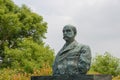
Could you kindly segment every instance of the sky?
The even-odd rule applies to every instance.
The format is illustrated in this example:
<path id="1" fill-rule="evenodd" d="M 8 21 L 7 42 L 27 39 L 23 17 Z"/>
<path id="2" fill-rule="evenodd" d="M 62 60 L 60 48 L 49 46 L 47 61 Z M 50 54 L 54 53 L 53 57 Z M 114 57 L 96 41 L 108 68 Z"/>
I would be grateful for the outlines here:
<path id="1" fill-rule="evenodd" d="M 32 11 L 44 17 L 44 21 L 48 23 L 48 29 L 46 35 L 47 39 L 44 40 L 45 43 L 51 47 L 51 49 L 54 49 L 55 51 L 55 55 L 61 49 L 65 42 L 63 39 L 63 37 L 62 30 L 65 25 L 70 24 L 76 26 L 77 30 L 77 32 L 76 41 L 83 44 L 89 45 L 91 49 L 92 55 L 94 57 L 98 54 L 99 54 L 103 55 L 105 52 L 109 52 L 110 53 L 114 56 L 120 58 L 120 0 L 12 0 L 19 6 L 21 6 L 23 4 L 27 5 Z"/>

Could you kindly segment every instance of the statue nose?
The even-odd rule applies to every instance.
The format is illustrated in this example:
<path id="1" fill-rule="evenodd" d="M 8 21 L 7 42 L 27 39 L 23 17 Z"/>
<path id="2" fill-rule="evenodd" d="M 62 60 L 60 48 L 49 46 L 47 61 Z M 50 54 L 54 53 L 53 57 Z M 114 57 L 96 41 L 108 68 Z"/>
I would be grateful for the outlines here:
<path id="1" fill-rule="evenodd" d="M 68 33 L 66 31 L 62 34 L 66 35 Z"/>

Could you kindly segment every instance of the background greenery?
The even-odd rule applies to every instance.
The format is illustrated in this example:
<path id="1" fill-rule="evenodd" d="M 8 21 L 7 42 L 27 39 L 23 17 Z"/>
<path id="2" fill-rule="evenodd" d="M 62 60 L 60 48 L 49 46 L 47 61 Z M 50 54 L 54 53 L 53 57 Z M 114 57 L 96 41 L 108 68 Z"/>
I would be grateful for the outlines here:
<path id="1" fill-rule="evenodd" d="M 21 7 L 19 7 L 16 5 L 10 0 L 0 0 L 0 55 L 3 59 L 3 62 L 0 66 L 2 68 L 8 68 L 8 67 L 12 69 L 22 69 L 26 72 L 31 73 L 33 73 L 34 68 L 35 69 L 39 69 L 43 67 L 43 64 L 47 64 L 47 65 L 51 66 L 54 58 L 54 52 L 50 47 L 45 45 L 43 41 L 44 38 L 45 40 L 45 34 L 47 31 L 47 23 L 43 21 L 43 17 L 31 11 L 28 7 L 24 5 Z"/>
<path id="2" fill-rule="evenodd" d="M 99 55 L 101 54 L 98 55 L 94 58 L 92 63 L 91 70 L 104 74 L 110 74 L 114 76 L 120 75 L 120 59 L 112 56 L 110 53 L 106 52 L 105 51 L 104 55 Z"/>
<path id="3" fill-rule="evenodd" d="M 18 6 L 14 4 L 12 0 L 0 0 L 0 56 L 1 56 L 3 60 L 2 64 L 0 64 L 0 80 L 30 80 L 30 77 L 34 75 L 34 76 L 41 75 L 50 75 L 52 74 L 52 70 L 51 68 L 54 58 L 54 52 L 47 44 L 46 46 L 42 39 L 45 39 L 45 33 L 47 33 L 47 23 L 43 21 L 43 17 L 31 11 L 27 6 L 23 5 L 22 7 L 18 7 Z M 94 59 L 93 57 L 91 68 L 88 74 L 110 74 L 113 76 L 113 80 L 120 80 L 120 59 L 112 56 L 110 53 L 107 52 L 103 55 L 97 55 Z"/>

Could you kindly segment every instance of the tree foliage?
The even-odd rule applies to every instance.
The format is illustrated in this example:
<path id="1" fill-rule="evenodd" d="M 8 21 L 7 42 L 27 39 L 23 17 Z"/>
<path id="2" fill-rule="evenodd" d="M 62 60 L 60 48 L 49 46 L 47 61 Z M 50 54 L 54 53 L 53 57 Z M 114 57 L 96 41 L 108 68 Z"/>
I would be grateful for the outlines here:
<path id="1" fill-rule="evenodd" d="M 45 37 L 45 33 L 47 32 L 47 23 L 43 21 L 43 17 L 31 11 L 27 6 L 23 5 L 21 6 L 23 7 L 19 7 L 16 5 L 10 0 L 0 0 L 0 55 L 3 59 L 3 63 L 2 63 L 1 67 L 20 68 L 24 69 L 27 72 L 33 72 L 33 68 L 34 69 L 42 68 L 44 63 L 45 64 L 51 65 L 53 61 L 54 56 L 53 55 L 53 50 L 51 50 L 49 46 L 45 46 L 43 40 L 43 39 L 47 38 Z"/>
<path id="2" fill-rule="evenodd" d="M 3 67 L 18 68 L 22 68 L 23 69 L 27 72 L 33 72 L 34 68 L 35 69 L 43 68 L 43 65 L 50 65 L 50 67 L 53 61 L 53 52 L 54 51 L 50 50 L 49 46 L 46 46 L 40 45 L 36 43 L 31 39 L 33 38 L 28 38 L 24 39 L 21 43 L 18 44 L 19 48 L 9 49 L 11 48 L 5 47 L 5 56 L 4 60 Z"/>
<path id="3" fill-rule="evenodd" d="M 120 68 L 119 64 L 120 66 L 120 62 L 119 58 L 114 57 L 109 53 L 107 52 L 103 55 L 97 55 L 94 59 L 92 65 L 92 67 L 91 67 L 94 71 L 104 74 L 110 74 L 114 76 L 119 75 L 120 73 Z"/>
<path id="4" fill-rule="evenodd" d="M 33 12 L 28 8 L 26 8 L 28 7 L 24 5 L 21 7 L 19 7 L 16 5 L 10 0 L 0 0 L 0 56 L 4 56 L 4 44 L 5 46 L 7 42 L 9 48 L 13 48 L 17 47 L 17 41 L 19 41 L 23 39 L 23 38 L 32 37 L 34 41 L 40 44 L 42 44 L 42 39 L 45 38 L 44 34 L 46 33 L 47 29 L 47 23 L 43 21 L 43 20 L 42 16 L 40 16 L 37 14 Z"/>

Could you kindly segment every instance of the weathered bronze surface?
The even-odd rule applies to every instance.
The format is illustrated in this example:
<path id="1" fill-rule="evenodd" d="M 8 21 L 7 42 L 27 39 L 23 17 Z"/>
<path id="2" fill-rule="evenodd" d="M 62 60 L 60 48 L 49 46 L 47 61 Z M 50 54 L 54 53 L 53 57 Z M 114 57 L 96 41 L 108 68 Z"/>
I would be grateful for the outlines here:
<path id="1" fill-rule="evenodd" d="M 78 43 L 75 39 L 76 33 L 77 35 L 77 31 L 76 28 L 72 25 L 66 25 L 63 29 L 63 38 L 66 42 L 63 47 L 58 53 L 56 56 L 53 66 L 53 75 L 55 76 L 59 75 L 63 75 L 65 74 L 67 75 L 86 74 L 90 68 L 91 60 L 91 51 L 89 46 L 87 45 L 82 44 Z"/>

